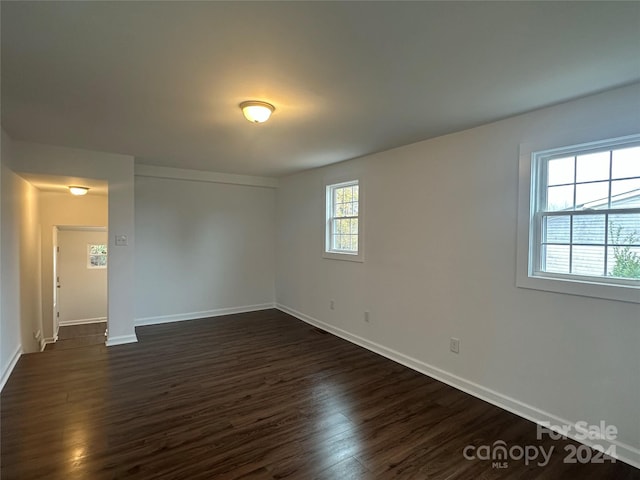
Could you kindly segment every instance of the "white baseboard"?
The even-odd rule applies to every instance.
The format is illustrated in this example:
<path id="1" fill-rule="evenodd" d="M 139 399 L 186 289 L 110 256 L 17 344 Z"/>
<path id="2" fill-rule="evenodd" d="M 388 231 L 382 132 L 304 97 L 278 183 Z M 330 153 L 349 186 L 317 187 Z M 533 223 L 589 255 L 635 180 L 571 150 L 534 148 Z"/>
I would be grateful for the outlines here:
<path id="1" fill-rule="evenodd" d="M 139 318 L 135 320 L 135 326 L 142 326 L 159 324 L 199 319 L 233 314 L 264 310 L 275 308 L 275 304 L 271 303 L 263 303 L 265 304 L 250 305 L 248 306 L 222 308 L 212 310 L 169 315 Z"/>
<path id="2" fill-rule="evenodd" d="M 106 322 L 108 317 L 97 317 L 95 318 L 82 319 L 72 320 L 63 320 L 59 322 L 59 327 L 66 326 L 79 325 L 97 323 Z"/>
<path id="3" fill-rule="evenodd" d="M 46 344 L 45 338 L 42 335 L 42 331 L 38 330 L 35 334 L 34 336 L 37 343 L 38 343 L 38 347 L 40 352 L 44 351 Z"/>
<path id="4" fill-rule="evenodd" d="M 4 369 L 0 378 L 0 392 L 1 392 L 9 378 L 19 359 L 23 352 L 21 345 L 18 345 L 11 358 L 8 364 Z"/>
<path id="5" fill-rule="evenodd" d="M 485 387 L 452 374 L 421 361 L 321 321 L 281 304 L 276 304 L 276 308 L 320 329 L 327 331 L 339 337 L 383 356 L 412 369 L 501 408 L 540 425 L 548 422 L 552 425 L 576 425 L 577 421 L 570 421 L 549 413 Z M 640 449 L 616 440 L 602 440 L 594 441 L 576 437 L 576 429 L 572 428 L 567 436 L 578 442 L 593 447 L 595 443 L 601 445 L 606 451 L 609 446 L 615 446 L 616 458 L 636 468 L 640 468 Z"/>
<path id="6" fill-rule="evenodd" d="M 119 345 L 133 343 L 137 343 L 138 341 L 137 336 L 134 334 L 130 335 L 126 335 L 111 337 L 107 339 L 105 344 L 109 347 Z"/>

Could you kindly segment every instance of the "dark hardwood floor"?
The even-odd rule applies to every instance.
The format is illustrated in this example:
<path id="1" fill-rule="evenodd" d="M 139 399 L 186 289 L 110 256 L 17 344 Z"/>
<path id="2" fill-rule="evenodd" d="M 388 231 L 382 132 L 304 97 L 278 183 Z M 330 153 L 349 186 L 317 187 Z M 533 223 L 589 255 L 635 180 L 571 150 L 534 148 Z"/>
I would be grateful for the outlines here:
<path id="1" fill-rule="evenodd" d="M 536 425 L 338 338 L 319 331 L 281 312 L 273 310 L 138 328 L 139 343 L 108 348 L 101 345 L 47 351 L 22 357 L 1 395 L 1 479 L 277 479 L 511 479 L 638 479 L 640 471 L 623 463 L 585 464 L 564 464 L 566 441 L 536 440 Z M 501 439 L 509 445 L 555 447 L 548 466 L 509 460 L 507 468 L 493 468 L 490 460 L 465 460 L 462 450 L 468 445 L 491 445 Z"/>
<path id="2" fill-rule="evenodd" d="M 56 350 L 83 347 L 91 345 L 103 345 L 105 341 L 106 322 L 97 322 L 88 324 L 65 326 L 60 327 L 59 329 L 57 342 L 47 345 L 45 350 L 49 351 Z"/>

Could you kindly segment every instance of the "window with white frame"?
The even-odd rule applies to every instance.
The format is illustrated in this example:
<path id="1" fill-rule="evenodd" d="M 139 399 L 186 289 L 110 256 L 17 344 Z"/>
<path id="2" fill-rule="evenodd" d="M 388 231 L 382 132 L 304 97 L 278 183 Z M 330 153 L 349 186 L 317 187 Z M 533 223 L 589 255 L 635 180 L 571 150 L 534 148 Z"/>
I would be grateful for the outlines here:
<path id="1" fill-rule="evenodd" d="M 347 259 L 361 259 L 361 233 L 360 210 L 360 192 L 358 179 L 351 181 L 328 185 L 326 186 L 327 208 L 325 253 L 338 256 L 342 255 Z"/>
<path id="2" fill-rule="evenodd" d="M 640 288 L 640 135 L 618 139 L 532 153 L 529 240 L 529 276 L 579 282 L 592 282 L 614 286 Z"/>
<path id="3" fill-rule="evenodd" d="M 87 268 L 92 269 L 102 269 L 107 268 L 107 244 L 88 244 L 87 251 Z"/>

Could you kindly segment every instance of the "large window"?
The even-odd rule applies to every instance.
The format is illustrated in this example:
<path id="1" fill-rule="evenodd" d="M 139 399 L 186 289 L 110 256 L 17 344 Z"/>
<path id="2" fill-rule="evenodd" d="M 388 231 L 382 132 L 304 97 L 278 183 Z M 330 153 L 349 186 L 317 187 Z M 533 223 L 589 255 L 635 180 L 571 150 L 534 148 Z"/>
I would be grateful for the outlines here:
<path id="1" fill-rule="evenodd" d="M 353 181 L 327 185 L 326 189 L 327 203 L 326 234 L 325 252 L 332 258 L 341 257 L 345 259 L 361 259 L 360 188 L 358 180 Z"/>
<path id="2" fill-rule="evenodd" d="M 529 233 L 529 276 L 567 281 L 599 283 L 614 286 L 640 288 L 640 136 L 531 153 L 531 187 Z M 640 290 L 637 295 L 640 302 Z"/>

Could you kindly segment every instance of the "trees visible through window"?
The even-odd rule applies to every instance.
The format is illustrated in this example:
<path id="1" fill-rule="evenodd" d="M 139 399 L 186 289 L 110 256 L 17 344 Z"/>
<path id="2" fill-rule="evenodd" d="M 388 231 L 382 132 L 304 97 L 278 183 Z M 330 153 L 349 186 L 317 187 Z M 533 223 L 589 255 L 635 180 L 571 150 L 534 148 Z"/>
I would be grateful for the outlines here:
<path id="1" fill-rule="evenodd" d="M 360 203 L 359 192 L 359 183 L 357 180 L 327 186 L 327 211 L 326 240 L 326 252 L 351 255 L 358 255 L 360 248 L 360 240 L 359 207 Z"/>
<path id="2" fill-rule="evenodd" d="M 103 244 L 88 244 L 88 255 L 87 268 L 107 268 L 107 245 Z"/>
<path id="3" fill-rule="evenodd" d="M 600 282 L 613 283 L 630 283 L 640 282 L 640 142 L 611 142 L 536 153 L 533 157 L 533 179 L 532 183 L 534 207 L 531 220 L 532 241 L 530 254 L 533 275 L 554 276 L 561 278 L 598 277 Z"/>

